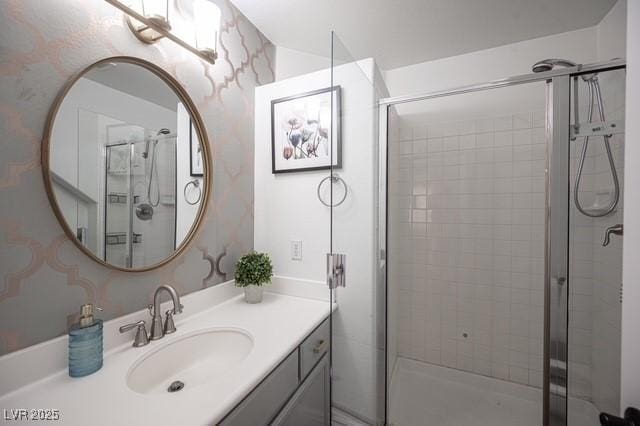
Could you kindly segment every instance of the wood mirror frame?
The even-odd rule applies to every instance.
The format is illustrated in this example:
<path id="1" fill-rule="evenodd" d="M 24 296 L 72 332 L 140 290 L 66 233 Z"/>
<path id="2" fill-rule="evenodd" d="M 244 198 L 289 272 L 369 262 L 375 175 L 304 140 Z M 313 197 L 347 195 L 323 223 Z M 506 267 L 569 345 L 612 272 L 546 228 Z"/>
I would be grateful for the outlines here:
<path id="1" fill-rule="evenodd" d="M 210 146 L 205 127 L 201 117 L 193 101 L 179 82 L 167 72 L 153 63 L 139 58 L 127 56 L 113 56 L 98 61 L 88 66 L 73 76 L 63 87 L 56 97 L 53 104 L 48 113 L 42 142 L 41 157 L 43 178 L 47 195 L 54 213 L 68 238 L 85 254 L 98 263 L 108 268 L 128 272 L 142 272 L 157 269 L 167 264 L 182 254 L 190 244 L 199 230 L 206 215 L 213 183 L 213 165 Z M 70 227 L 58 203 L 53 186 L 50 165 L 51 138 L 54 122 L 58 112 L 66 96 L 75 83 L 90 71 L 105 64 L 113 62 L 131 64 L 141 66 L 158 77 L 173 90 L 188 112 L 202 147 L 204 172 L 201 204 L 194 221 L 185 237 L 172 254 L 157 263 L 137 268 L 128 268 L 111 264 L 102 259 L 82 244 Z"/>

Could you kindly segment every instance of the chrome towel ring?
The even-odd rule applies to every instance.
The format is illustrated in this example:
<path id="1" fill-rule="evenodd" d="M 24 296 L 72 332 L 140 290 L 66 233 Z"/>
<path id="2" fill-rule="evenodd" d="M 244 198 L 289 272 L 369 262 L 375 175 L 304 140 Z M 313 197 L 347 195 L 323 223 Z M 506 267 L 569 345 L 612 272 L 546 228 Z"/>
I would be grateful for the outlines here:
<path id="1" fill-rule="evenodd" d="M 202 190 L 200 186 L 200 181 L 197 179 L 193 179 L 186 184 L 183 191 L 185 200 L 189 205 L 195 205 L 199 203 L 202 197 Z M 192 202 L 193 201 L 189 201 L 189 199 L 187 195 L 187 191 L 192 184 L 194 188 L 198 190 L 198 195 L 196 200 Z"/>
<path id="2" fill-rule="evenodd" d="M 342 204 L 346 199 L 348 192 L 348 188 L 344 180 L 339 176 L 334 174 L 326 177 L 322 179 L 318 185 L 317 190 L 317 196 L 320 202 L 324 205 L 328 207 L 336 207 Z M 321 196 L 321 188 L 324 182 L 328 180 L 330 178 L 332 183 L 338 182 L 342 183 L 344 189 L 344 193 L 341 199 L 335 203 L 333 205 L 324 201 Z"/>

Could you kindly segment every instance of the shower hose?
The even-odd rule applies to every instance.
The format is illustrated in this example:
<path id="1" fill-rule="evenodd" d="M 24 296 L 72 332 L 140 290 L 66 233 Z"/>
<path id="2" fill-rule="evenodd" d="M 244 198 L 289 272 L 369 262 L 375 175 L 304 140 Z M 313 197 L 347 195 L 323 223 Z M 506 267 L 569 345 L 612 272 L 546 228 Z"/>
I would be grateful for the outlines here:
<path id="1" fill-rule="evenodd" d="M 614 187 L 614 193 L 608 206 L 602 209 L 585 209 L 581 204 L 579 197 L 579 191 L 582 174 L 588 148 L 590 137 L 586 135 L 582 148 L 578 166 L 574 189 L 574 202 L 577 209 L 583 214 L 590 217 L 601 217 L 606 216 L 614 211 L 619 201 L 619 183 L 610 143 L 610 139 L 611 135 L 603 135 L 604 143 Z M 587 84 L 589 95 L 588 117 L 589 123 L 593 123 L 595 105 L 597 104 L 600 122 L 605 122 L 604 105 L 597 74 L 591 74 L 593 75 L 582 77 Z M 576 95 L 575 107 L 577 112 L 578 104 Z M 576 120 L 576 126 L 580 123 Z"/>

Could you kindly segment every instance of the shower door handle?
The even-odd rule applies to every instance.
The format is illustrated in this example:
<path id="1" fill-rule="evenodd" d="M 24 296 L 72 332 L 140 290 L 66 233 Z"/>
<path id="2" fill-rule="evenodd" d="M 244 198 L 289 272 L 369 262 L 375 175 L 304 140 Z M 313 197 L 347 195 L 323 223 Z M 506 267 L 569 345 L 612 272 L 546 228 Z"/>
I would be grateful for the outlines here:
<path id="1" fill-rule="evenodd" d="M 330 289 L 334 289 L 338 287 L 346 287 L 346 272 L 345 268 L 346 260 L 346 254 L 337 254 L 327 254 L 327 283 Z"/>

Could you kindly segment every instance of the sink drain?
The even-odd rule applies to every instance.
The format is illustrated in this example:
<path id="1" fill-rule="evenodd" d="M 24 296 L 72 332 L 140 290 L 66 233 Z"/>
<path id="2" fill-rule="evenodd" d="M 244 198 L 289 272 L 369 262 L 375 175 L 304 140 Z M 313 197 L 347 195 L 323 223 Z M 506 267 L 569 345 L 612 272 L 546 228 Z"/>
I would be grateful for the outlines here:
<path id="1" fill-rule="evenodd" d="M 185 385 L 183 382 L 179 381 L 173 381 L 169 386 L 167 390 L 169 393 L 177 392 L 183 389 Z"/>

